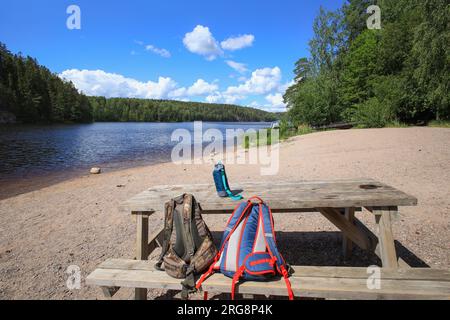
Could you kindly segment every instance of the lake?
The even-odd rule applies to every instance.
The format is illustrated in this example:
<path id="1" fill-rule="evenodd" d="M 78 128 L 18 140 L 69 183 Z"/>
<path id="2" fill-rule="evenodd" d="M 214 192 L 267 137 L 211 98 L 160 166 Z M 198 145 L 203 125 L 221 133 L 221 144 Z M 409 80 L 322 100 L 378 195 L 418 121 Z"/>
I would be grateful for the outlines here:
<path id="1" fill-rule="evenodd" d="M 21 181 L 20 187 L 27 191 L 34 188 L 32 181 L 41 178 L 48 182 L 54 182 L 85 173 L 92 167 L 98 166 L 105 170 L 114 170 L 136 166 L 153 164 L 170 161 L 171 150 L 176 143 L 171 141 L 172 132 L 178 129 L 185 129 L 193 133 L 194 123 L 96 123 L 90 124 L 39 126 L 0 126 L 0 183 L 2 189 L 0 197 L 5 197 L 5 193 L 11 193 L 4 189 L 12 183 L 16 184 Z M 225 135 L 226 129 L 257 129 L 270 127 L 270 123 L 217 123 L 203 122 L 203 131 L 213 128 L 221 131 Z"/>

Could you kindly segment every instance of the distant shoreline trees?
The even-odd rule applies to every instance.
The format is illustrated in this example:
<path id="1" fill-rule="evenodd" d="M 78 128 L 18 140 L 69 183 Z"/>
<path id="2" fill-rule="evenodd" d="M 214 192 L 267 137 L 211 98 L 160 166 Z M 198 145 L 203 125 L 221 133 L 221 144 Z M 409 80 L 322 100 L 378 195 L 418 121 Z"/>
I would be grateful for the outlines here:
<path id="1" fill-rule="evenodd" d="M 239 122 L 269 122 L 279 119 L 279 115 L 258 109 L 233 105 L 175 101 L 122 98 L 88 97 L 77 90 L 73 84 L 62 79 L 30 57 L 24 57 L 20 54 L 12 54 L 5 45 L 0 43 L 0 113 L 8 114 L 9 119 L 13 114 L 19 123 L 75 123 L 106 122 L 181 122 L 204 121 Z"/>
<path id="2" fill-rule="evenodd" d="M 156 100 L 125 98 L 113 98 L 107 99 L 103 97 L 88 97 L 93 109 L 93 113 L 95 121 L 102 122 L 185 122 L 200 121 L 223 122 L 270 122 L 279 119 L 278 115 L 261 110 L 248 107 L 243 107 L 234 105 L 201 103 L 195 102 L 187 102 L 164 100 Z"/>

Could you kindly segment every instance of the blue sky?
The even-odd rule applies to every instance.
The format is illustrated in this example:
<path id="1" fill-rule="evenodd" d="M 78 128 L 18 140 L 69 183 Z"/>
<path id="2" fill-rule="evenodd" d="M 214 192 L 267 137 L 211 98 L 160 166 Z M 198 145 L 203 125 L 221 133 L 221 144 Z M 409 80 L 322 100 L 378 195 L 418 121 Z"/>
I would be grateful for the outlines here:
<path id="1" fill-rule="evenodd" d="M 308 55 L 308 42 L 312 35 L 312 24 L 320 6 L 333 10 L 341 6 L 344 0 L 248 1 L 158 1 L 140 0 L 118 1 L 94 0 L 28 0 L 2 0 L 0 15 L 0 41 L 5 43 L 10 50 L 37 58 L 39 62 L 68 80 L 72 80 L 79 89 L 90 95 L 98 95 L 233 103 L 253 106 L 272 111 L 283 111 L 281 96 L 293 78 L 293 70 L 296 59 Z M 66 23 L 70 15 L 66 12 L 69 5 L 77 5 L 81 11 L 81 30 L 68 30 Z"/>

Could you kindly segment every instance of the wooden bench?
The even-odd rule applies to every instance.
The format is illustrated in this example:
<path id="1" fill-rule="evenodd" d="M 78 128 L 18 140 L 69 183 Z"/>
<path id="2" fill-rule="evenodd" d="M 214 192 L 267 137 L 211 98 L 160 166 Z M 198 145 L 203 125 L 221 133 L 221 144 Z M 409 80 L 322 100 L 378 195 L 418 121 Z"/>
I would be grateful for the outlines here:
<path id="1" fill-rule="evenodd" d="M 385 184 L 369 179 L 351 179 L 335 181 L 263 182 L 241 184 L 235 189 L 242 189 L 245 198 L 258 195 L 269 205 L 274 213 L 312 213 L 319 212 L 343 233 L 343 251 L 345 256 L 349 256 L 354 245 L 377 255 L 382 263 L 382 288 L 376 291 L 367 289 L 366 282 L 368 276 L 365 268 L 309 267 L 294 267 L 297 271 L 293 277 L 294 292 L 297 296 L 341 299 L 354 298 L 368 299 L 389 298 L 449 298 L 449 271 L 426 269 L 412 269 L 396 252 L 391 223 L 398 219 L 398 206 L 417 206 L 417 199 Z M 135 288 L 135 299 L 147 299 L 147 288 L 180 289 L 180 281 L 172 279 L 165 274 L 153 270 L 153 263 L 145 262 L 153 251 L 162 244 L 162 228 L 149 235 L 150 216 L 163 217 L 164 202 L 185 193 L 192 193 L 203 207 L 203 214 L 231 214 L 237 203 L 227 199 L 217 197 L 214 186 L 209 184 L 202 185 L 174 185 L 153 187 L 130 199 L 120 206 L 121 211 L 136 217 L 137 225 L 136 250 L 135 259 L 141 261 L 109 260 L 103 264 L 87 278 L 87 284 L 101 286 L 108 297 L 115 291 L 114 287 L 128 287 Z M 281 295 L 286 294 L 284 285 L 276 282 L 262 283 L 245 283 L 240 286 L 239 293 L 252 294 Z M 229 292 L 231 287 L 230 280 L 219 275 L 214 275 L 204 286 L 205 291 L 218 292 Z M 374 218 L 376 229 L 375 234 L 355 216 L 364 210 L 368 211 Z"/>
<path id="2" fill-rule="evenodd" d="M 367 283 L 369 275 L 366 268 L 340 267 L 320 267 L 296 266 L 290 279 L 293 291 L 296 297 L 307 298 L 348 299 L 450 299 L 450 271 L 430 269 L 380 269 L 381 280 L 379 289 L 369 289 Z M 85 280 L 88 285 L 100 286 L 108 297 L 112 297 L 119 288 L 137 288 L 150 289 L 181 290 L 180 280 L 172 278 L 164 272 L 155 270 L 153 261 L 119 260 L 110 259 L 104 262 Z M 284 280 L 277 279 L 269 282 L 243 282 L 237 285 L 236 292 L 245 295 L 288 296 Z M 203 291 L 211 293 L 229 293 L 231 289 L 231 279 L 219 274 L 215 274 L 204 282 L 202 287 Z"/>

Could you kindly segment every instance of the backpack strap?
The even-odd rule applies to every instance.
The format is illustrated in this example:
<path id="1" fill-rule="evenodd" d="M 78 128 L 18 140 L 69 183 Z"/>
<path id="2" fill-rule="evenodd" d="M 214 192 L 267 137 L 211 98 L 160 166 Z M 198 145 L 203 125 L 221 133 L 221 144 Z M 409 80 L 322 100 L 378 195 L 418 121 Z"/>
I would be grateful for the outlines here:
<path id="1" fill-rule="evenodd" d="M 175 202 L 176 201 L 172 200 L 165 204 L 165 208 L 164 231 L 164 236 L 163 240 L 162 251 L 159 259 L 155 266 L 156 269 L 160 271 L 165 271 L 161 268 L 165 256 L 169 250 L 170 246 L 170 239 L 172 234 L 173 228 L 173 213 L 175 206 Z"/>
<path id="2" fill-rule="evenodd" d="M 195 246 L 192 232 L 191 227 L 193 216 L 193 197 L 190 193 L 183 196 L 183 201 L 182 205 L 183 205 L 182 211 L 184 232 L 185 233 L 186 247 L 187 254 L 189 255 L 189 259 L 192 259 L 195 253 Z"/>
<path id="3" fill-rule="evenodd" d="M 289 274 L 287 270 L 287 266 L 282 256 L 277 247 L 275 234 L 274 230 L 274 226 L 273 215 L 270 208 L 264 203 L 260 203 L 259 206 L 260 215 L 262 216 L 264 234 L 266 242 L 267 247 L 270 255 L 275 259 L 276 266 L 278 271 L 283 277 L 286 283 L 287 288 L 290 301 L 294 299 L 293 293 L 289 279 Z"/>
<path id="4" fill-rule="evenodd" d="M 221 247 L 213 262 L 210 267 L 208 271 L 202 275 L 198 282 L 197 281 L 196 289 L 200 289 L 203 282 L 210 276 L 214 273 L 214 269 L 215 265 L 220 259 L 222 255 L 226 245 L 228 243 L 229 239 L 235 230 L 239 225 L 243 218 L 249 210 L 254 205 L 249 201 L 242 203 L 236 207 L 233 213 L 227 223 L 227 226 L 225 230 L 223 235 Z"/>
<path id="5" fill-rule="evenodd" d="M 193 215 L 193 211 L 194 199 L 190 193 L 189 195 L 184 195 L 183 200 L 182 217 L 183 215 L 183 232 L 185 233 L 186 247 L 187 253 L 189 257 L 189 265 L 186 271 L 186 276 L 185 280 L 181 283 L 183 289 L 181 295 L 183 300 L 187 300 L 190 293 L 195 292 L 195 279 L 194 275 L 195 271 L 194 265 L 192 264 L 192 260 L 194 256 L 195 252 L 195 247 L 193 235 L 191 227 L 192 223 Z"/>
<path id="6" fill-rule="evenodd" d="M 232 280 L 231 298 L 233 300 L 235 300 L 235 292 L 236 284 L 237 284 L 244 273 L 245 271 L 245 265 L 243 265 L 235 274 Z"/>

